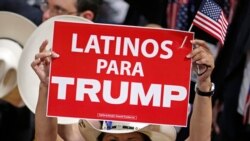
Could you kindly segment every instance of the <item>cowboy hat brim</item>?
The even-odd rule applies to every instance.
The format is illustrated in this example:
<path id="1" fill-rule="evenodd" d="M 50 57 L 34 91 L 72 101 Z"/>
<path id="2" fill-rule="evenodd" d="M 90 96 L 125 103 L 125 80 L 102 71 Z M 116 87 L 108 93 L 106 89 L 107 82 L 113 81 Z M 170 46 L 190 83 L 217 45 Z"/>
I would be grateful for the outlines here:
<path id="1" fill-rule="evenodd" d="M 62 16 L 57 16 L 49 19 L 41 24 L 32 34 L 29 38 L 25 45 L 25 47 L 21 55 L 19 62 L 17 74 L 17 81 L 20 94 L 24 102 L 30 110 L 34 113 L 35 113 L 35 109 L 37 104 L 39 88 L 39 83 L 40 81 L 38 77 L 32 69 L 30 65 L 34 59 L 35 54 L 39 53 L 39 48 L 43 41 L 48 40 L 48 49 L 51 48 L 53 39 L 53 35 L 54 23 L 55 21 L 74 22 L 80 23 L 87 22 L 92 22 L 88 20 L 81 17 L 69 15 L 60 15 Z M 58 119 L 58 123 L 61 124 L 68 124 L 77 123 L 79 119 L 75 118 L 67 118 L 61 117 L 59 118 Z"/>
<path id="2" fill-rule="evenodd" d="M 31 34 L 36 28 L 37 26 L 27 18 L 15 13 L 2 11 L 0 13 L 0 38 L 3 38 L 12 40 L 18 43 L 22 46 L 24 46 L 24 45 Z"/>
<path id="3" fill-rule="evenodd" d="M 79 128 L 80 132 L 84 138 L 88 141 L 97 141 L 98 136 L 102 133 L 122 134 L 123 134 L 135 132 L 139 132 L 144 134 L 148 136 L 151 140 L 152 141 L 175 141 L 176 137 L 176 131 L 174 127 L 173 126 L 163 125 L 151 125 L 140 123 L 130 123 L 131 125 L 136 124 L 136 127 L 139 127 L 135 130 L 105 130 L 97 129 L 100 127 L 95 127 L 93 123 L 97 121 L 95 120 L 80 120 L 79 123 Z"/>
<path id="4" fill-rule="evenodd" d="M 17 84 L 16 79 L 16 70 L 18 65 L 18 61 L 20 57 L 22 50 L 23 47 L 25 43 L 31 34 L 36 28 L 36 25 L 28 19 L 27 18 L 15 13 L 4 11 L 0 11 L 0 51 L 1 51 L 0 55 L 1 69 L 0 67 L 1 72 L 0 79 L 0 98 L 1 98 L 7 95 L 11 90 L 15 88 Z"/>

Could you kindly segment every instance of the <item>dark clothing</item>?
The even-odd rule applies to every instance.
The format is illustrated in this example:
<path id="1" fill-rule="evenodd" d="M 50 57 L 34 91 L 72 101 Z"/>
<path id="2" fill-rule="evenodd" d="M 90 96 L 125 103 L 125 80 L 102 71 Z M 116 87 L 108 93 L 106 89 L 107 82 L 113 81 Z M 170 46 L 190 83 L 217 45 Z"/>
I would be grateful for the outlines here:
<path id="1" fill-rule="evenodd" d="M 238 114 L 235 114 L 234 117 L 231 118 L 233 123 L 231 124 L 234 125 L 230 128 L 235 127 L 236 129 L 238 129 L 233 132 L 232 131 L 232 135 L 228 135 L 228 132 L 224 133 L 225 129 L 222 130 L 223 132 L 219 138 L 221 141 L 233 141 L 233 139 L 232 138 L 236 139 L 234 141 L 248 141 L 250 138 L 250 125 L 243 125 L 242 123 L 242 119 L 243 119 L 242 115 Z M 225 125 L 221 125 L 221 127 L 226 127 Z M 225 118 L 221 119 L 222 120 Z"/>
<path id="2" fill-rule="evenodd" d="M 28 4 L 27 4 L 26 0 L 0 0 L 0 11 L 7 11 L 17 13 L 23 16 L 28 18 L 29 19 L 37 25 L 41 24 L 42 20 L 42 16 L 43 12 L 39 9 L 41 8 L 37 6 L 32 6 Z"/>
<path id="3" fill-rule="evenodd" d="M 233 18 L 232 22 L 229 27 L 224 46 L 220 51 L 216 60 L 215 64 L 215 68 L 212 77 L 212 81 L 214 81 L 216 88 L 214 97 L 214 100 L 218 99 L 225 104 L 222 112 L 218 121 L 220 127 L 222 131 L 222 141 L 246 141 L 250 139 L 245 137 L 245 140 L 240 140 L 244 131 L 242 131 L 243 127 L 242 122 L 242 117 L 240 119 L 237 111 L 238 101 L 243 75 L 246 59 L 246 55 L 247 51 L 250 47 L 250 2 L 249 0 L 239 0 L 238 5 Z"/>
<path id="4" fill-rule="evenodd" d="M 1 99 L 0 100 L 0 141 L 33 141 L 34 139 L 34 115 L 26 106 L 19 108 L 12 105 Z M 42 21 L 42 12 L 39 7 L 32 6 L 27 4 L 26 0 L 0 0 L 0 11 L 7 11 L 19 14 L 25 17 L 37 25 L 39 25 Z M 4 19 L 0 19 L 1 20 L 6 20 Z"/>
<path id="5" fill-rule="evenodd" d="M 33 141 L 34 139 L 34 115 L 26 106 L 19 108 L 16 107 L 0 99 L 0 140 L 3 141 Z"/>
<path id="6" fill-rule="evenodd" d="M 125 0 L 129 5 L 130 6 L 126 17 L 124 23 L 126 25 L 144 26 L 146 24 L 151 23 L 158 24 L 164 27 L 166 27 L 166 10 L 167 0 Z"/>

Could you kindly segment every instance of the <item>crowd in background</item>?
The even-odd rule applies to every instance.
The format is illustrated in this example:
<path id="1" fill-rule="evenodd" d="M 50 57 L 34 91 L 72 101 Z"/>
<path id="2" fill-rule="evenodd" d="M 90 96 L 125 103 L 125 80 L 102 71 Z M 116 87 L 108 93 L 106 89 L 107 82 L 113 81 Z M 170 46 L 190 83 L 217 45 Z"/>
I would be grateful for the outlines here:
<path id="1" fill-rule="evenodd" d="M 250 121 L 249 116 L 244 116 L 250 112 L 244 104 L 248 102 L 247 95 L 250 91 L 250 25 L 250 0 L 214 0 L 220 5 L 224 12 L 229 23 L 226 37 L 224 45 L 220 44 L 215 38 L 200 29 L 193 27 L 191 31 L 195 33 L 195 38 L 204 40 L 208 42 L 215 58 L 215 69 L 212 76 L 212 80 L 215 84 L 216 88 L 213 98 L 213 129 L 211 135 L 213 141 L 246 141 L 250 140 Z M 163 28 L 169 28 L 187 31 L 189 30 L 195 15 L 200 6 L 201 0 L 100 0 L 97 14 L 93 21 L 97 23 L 102 23 L 139 26 L 156 25 Z M 30 141 L 34 140 L 34 114 L 25 106 L 19 95 L 19 100 L 14 104 L 5 97 L 0 98 L 0 140 L 7 141 Z M 40 8 L 43 0 L 0 0 L 0 11 L 8 11 L 20 14 L 33 22 L 38 26 L 43 22 L 43 9 Z M 177 141 L 183 141 L 189 134 L 188 128 L 182 127 L 178 132 L 177 137 Z M 195 92 L 194 91 L 195 79 L 191 79 L 190 98 L 189 102 L 192 106 Z M 16 87 L 13 93 L 19 93 Z"/>

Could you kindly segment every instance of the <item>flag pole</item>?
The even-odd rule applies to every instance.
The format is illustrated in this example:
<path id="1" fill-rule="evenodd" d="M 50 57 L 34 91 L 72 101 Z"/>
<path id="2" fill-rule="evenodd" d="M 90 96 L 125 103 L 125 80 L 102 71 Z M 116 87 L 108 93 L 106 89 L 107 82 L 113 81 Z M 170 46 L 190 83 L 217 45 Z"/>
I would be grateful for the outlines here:
<path id="1" fill-rule="evenodd" d="M 185 37 L 180 48 L 182 48 L 183 47 L 185 42 L 186 42 L 187 38 L 187 36 L 185 36 Z M 192 23 L 188 31 L 188 32 L 192 32 L 191 31 L 193 27 L 193 23 Z M 198 75 L 199 73 L 200 75 L 200 70 L 198 65 L 196 65 Z"/>
<path id="2" fill-rule="evenodd" d="M 200 70 L 198 65 L 196 65 L 197 69 L 197 72 L 199 75 L 200 71 Z M 193 23 L 192 23 L 188 31 L 190 32 L 191 31 L 193 27 Z"/>
<path id="3" fill-rule="evenodd" d="M 187 37 L 186 35 L 182 43 L 180 48 L 182 48 L 183 47 L 185 42 L 186 42 L 187 38 Z M 189 33 L 192 29 L 193 25 L 193 23 L 192 23 L 188 31 Z"/>
<path id="4" fill-rule="evenodd" d="M 188 31 L 190 32 L 191 31 L 193 27 L 193 23 L 192 23 Z"/>

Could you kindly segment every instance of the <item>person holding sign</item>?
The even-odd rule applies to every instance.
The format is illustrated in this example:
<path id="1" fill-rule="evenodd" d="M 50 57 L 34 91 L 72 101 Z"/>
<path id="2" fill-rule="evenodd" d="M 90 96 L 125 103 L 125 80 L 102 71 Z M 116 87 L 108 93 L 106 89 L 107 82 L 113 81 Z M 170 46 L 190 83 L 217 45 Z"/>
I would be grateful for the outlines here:
<path id="1" fill-rule="evenodd" d="M 60 132 L 61 137 L 65 140 L 82 141 L 122 141 L 174 141 L 176 138 L 176 131 L 169 126 L 157 125 L 148 125 L 136 123 L 123 123 L 107 121 L 100 121 L 102 122 L 80 120 L 78 126 L 63 126 L 59 129 L 57 123 L 57 118 L 53 117 L 46 117 L 48 87 L 49 81 L 49 70 L 51 59 L 60 59 L 58 53 L 45 49 L 49 41 L 44 41 L 40 48 L 40 52 L 35 55 L 35 60 L 30 64 L 40 80 L 40 85 L 38 103 L 37 103 L 35 119 L 36 125 L 36 139 L 39 141 L 55 141 L 57 138 L 57 132 Z M 214 90 L 214 86 L 211 80 L 210 76 L 214 68 L 214 60 L 213 56 L 209 50 L 205 41 L 199 40 L 194 40 L 190 42 L 196 47 L 186 57 L 194 62 L 193 69 L 197 71 L 198 77 L 196 87 L 196 93 L 190 127 L 190 134 L 186 141 L 209 141 L 210 139 L 212 120 L 212 108 L 211 97 Z M 89 123 L 95 124 L 93 126 Z M 78 135 L 82 133 L 82 136 Z"/>

